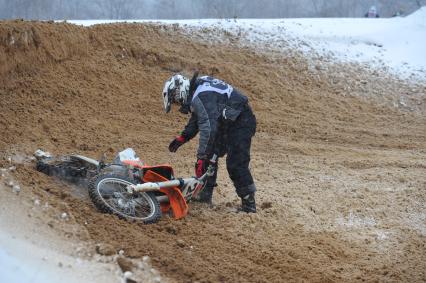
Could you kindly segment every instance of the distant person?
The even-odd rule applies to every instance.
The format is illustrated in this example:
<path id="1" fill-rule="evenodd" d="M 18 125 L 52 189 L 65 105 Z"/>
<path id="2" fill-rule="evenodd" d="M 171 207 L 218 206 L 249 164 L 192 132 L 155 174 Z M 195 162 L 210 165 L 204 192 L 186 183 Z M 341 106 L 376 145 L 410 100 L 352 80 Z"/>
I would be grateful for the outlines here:
<path id="1" fill-rule="evenodd" d="M 391 16 L 393 17 L 402 17 L 404 14 L 404 12 L 402 11 L 398 11 Z"/>
<path id="2" fill-rule="evenodd" d="M 379 18 L 379 15 L 375 6 L 371 6 L 369 10 L 365 15 L 366 18 Z"/>

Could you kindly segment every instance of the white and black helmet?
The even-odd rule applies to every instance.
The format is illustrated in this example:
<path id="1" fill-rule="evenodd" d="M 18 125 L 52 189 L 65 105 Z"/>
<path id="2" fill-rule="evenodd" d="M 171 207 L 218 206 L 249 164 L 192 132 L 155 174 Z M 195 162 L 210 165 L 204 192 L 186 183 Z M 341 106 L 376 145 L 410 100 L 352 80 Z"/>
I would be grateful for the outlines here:
<path id="1" fill-rule="evenodd" d="M 179 74 L 174 74 L 170 79 L 165 82 L 163 90 L 163 95 L 164 109 L 167 114 L 171 109 L 171 104 L 173 103 L 181 105 L 181 106 L 187 103 L 187 100 L 189 95 L 190 81 L 185 77 Z"/>

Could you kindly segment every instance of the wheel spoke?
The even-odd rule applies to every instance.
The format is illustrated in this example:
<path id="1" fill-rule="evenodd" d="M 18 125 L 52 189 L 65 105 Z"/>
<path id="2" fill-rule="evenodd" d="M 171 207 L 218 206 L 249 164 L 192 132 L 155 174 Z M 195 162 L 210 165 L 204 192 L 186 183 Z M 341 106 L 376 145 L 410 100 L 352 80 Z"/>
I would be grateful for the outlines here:
<path id="1" fill-rule="evenodd" d="M 146 194 L 142 193 L 143 194 L 134 195 L 127 193 L 126 187 L 131 183 L 121 180 L 114 178 L 109 179 L 102 180 L 98 185 L 98 191 L 100 195 L 106 204 L 112 209 L 116 212 L 125 216 L 126 217 L 139 218 L 143 219 L 151 216 L 153 212 L 154 207 L 152 201 L 148 198 Z"/>
<path id="2" fill-rule="evenodd" d="M 149 213 L 150 211 L 150 205 L 146 199 L 142 197 L 140 197 L 133 200 L 136 205 L 135 206 L 135 213 L 138 215 L 145 215 Z"/>

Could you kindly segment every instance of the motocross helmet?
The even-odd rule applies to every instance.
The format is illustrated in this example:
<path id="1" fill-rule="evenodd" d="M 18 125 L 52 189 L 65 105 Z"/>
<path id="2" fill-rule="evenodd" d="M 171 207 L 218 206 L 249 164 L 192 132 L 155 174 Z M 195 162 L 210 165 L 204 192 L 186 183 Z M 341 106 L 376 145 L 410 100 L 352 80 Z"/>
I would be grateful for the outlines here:
<path id="1" fill-rule="evenodd" d="M 174 74 L 170 79 L 165 82 L 163 90 L 163 95 L 164 109 L 166 113 L 170 112 L 172 103 L 181 105 L 181 107 L 188 104 L 187 99 L 188 101 L 190 83 L 189 79 L 179 74 Z"/>

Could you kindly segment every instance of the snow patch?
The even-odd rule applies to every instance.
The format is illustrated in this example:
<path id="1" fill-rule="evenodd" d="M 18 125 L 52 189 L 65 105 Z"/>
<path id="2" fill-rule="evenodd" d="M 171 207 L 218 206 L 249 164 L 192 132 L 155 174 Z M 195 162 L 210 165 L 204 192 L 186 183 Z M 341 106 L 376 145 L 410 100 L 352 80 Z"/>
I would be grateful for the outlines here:
<path id="1" fill-rule="evenodd" d="M 224 34 L 237 36 L 242 44 L 251 44 L 258 47 L 281 50 L 295 49 L 313 57 L 325 56 L 340 62 L 356 62 L 366 64 L 376 68 L 385 69 L 394 74 L 406 79 L 409 78 L 417 80 L 426 81 L 426 55 L 425 51 L 426 45 L 426 7 L 423 7 L 413 14 L 404 18 L 400 17 L 372 19 L 366 18 L 316 18 L 294 19 L 249 19 L 227 20 L 210 19 L 198 20 L 124 20 L 120 21 L 114 20 L 84 20 L 68 21 L 71 23 L 86 26 L 122 22 L 137 23 L 178 24 L 190 33 L 207 29 L 215 33 L 206 33 L 206 37 L 213 41 Z"/>
<path id="2" fill-rule="evenodd" d="M 336 223 L 340 226 L 343 226 L 351 228 L 359 228 L 375 226 L 377 224 L 374 218 L 366 217 L 354 214 L 353 212 L 349 212 L 348 216 L 341 216 L 336 219 Z"/>

